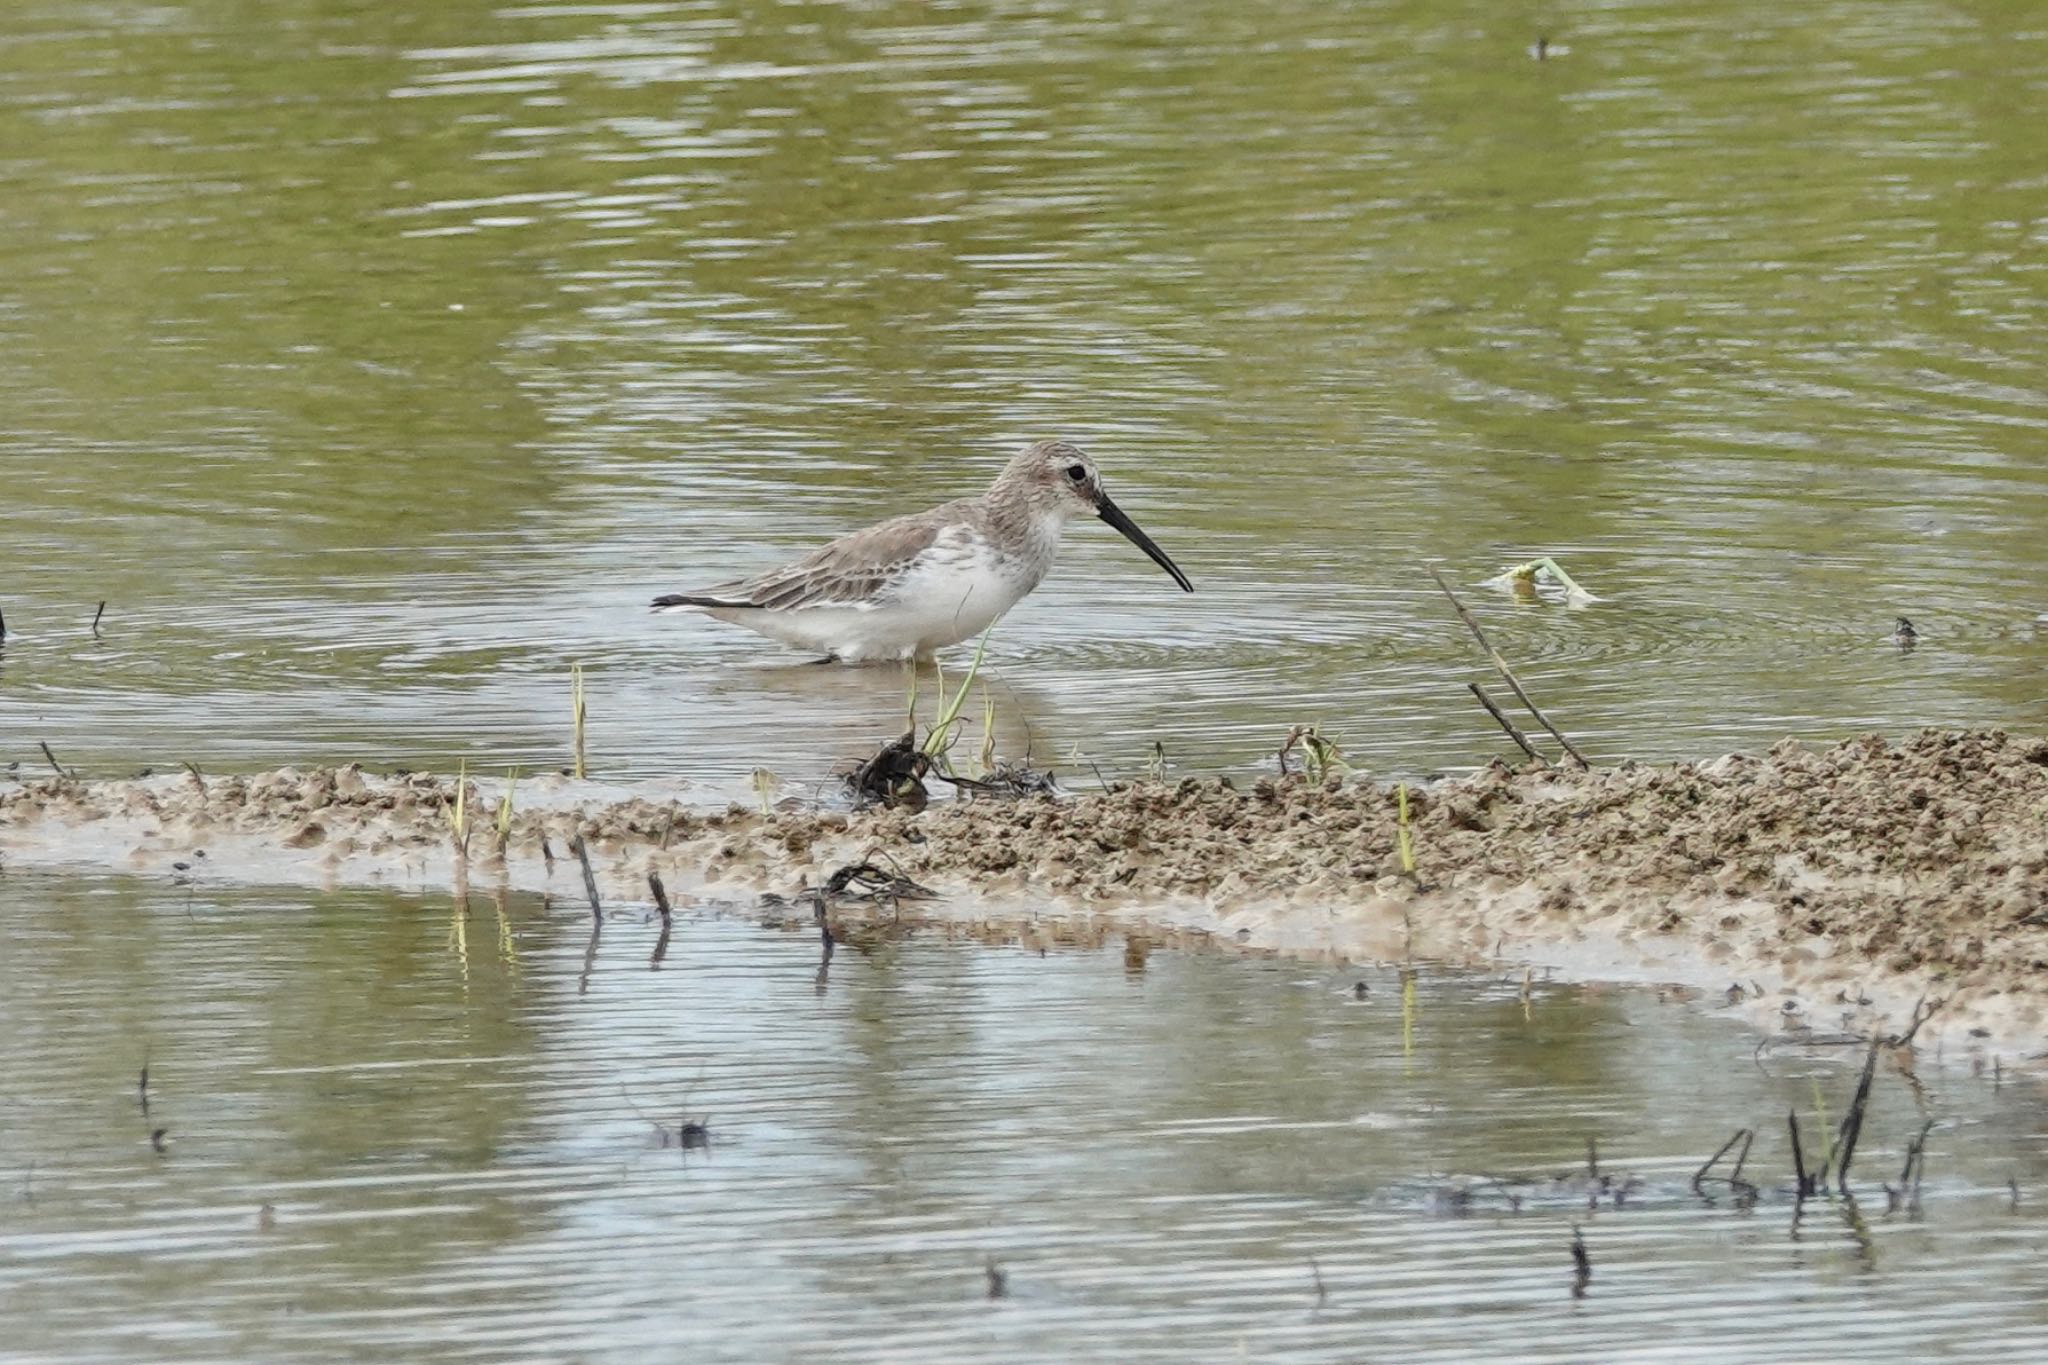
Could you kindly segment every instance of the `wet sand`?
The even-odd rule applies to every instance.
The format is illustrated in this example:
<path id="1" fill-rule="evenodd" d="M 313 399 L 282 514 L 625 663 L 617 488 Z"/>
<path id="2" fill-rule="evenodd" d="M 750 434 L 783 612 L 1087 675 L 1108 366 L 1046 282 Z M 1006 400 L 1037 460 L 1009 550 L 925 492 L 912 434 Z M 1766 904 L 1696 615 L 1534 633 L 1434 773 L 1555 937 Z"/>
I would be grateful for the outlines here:
<path id="1" fill-rule="evenodd" d="M 937 801 L 923 811 L 705 808 L 703 794 L 680 788 L 636 793 L 555 779 L 521 782 L 502 857 L 495 823 L 502 783 L 470 783 L 468 855 L 455 857 L 453 780 L 339 770 L 82 782 L 54 777 L 0 787 L 0 856 L 17 865 L 78 865 L 240 880 L 543 889 L 582 898 L 570 838 L 584 836 L 606 897 L 645 905 L 652 871 L 678 896 L 756 905 L 823 884 L 835 869 L 864 860 L 884 864 L 940 894 L 893 908 L 834 903 L 831 913 L 847 934 L 878 917 L 988 926 L 1001 933 L 1137 931 L 1335 960 L 1423 959 L 1552 970 L 1583 979 L 1665 980 L 1715 991 L 1776 1029 L 1814 1037 L 1901 1025 L 1922 995 L 1946 1001 L 1921 1038 L 1946 1047 L 1995 1047 L 2009 1063 L 2048 1045 L 2048 741 L 1988 732 L 1928 732 L 1892 744 L 1872 735 L 1823 749 L 1786 741 L 1764 755 L 1592 771 L 1494 767 L 1409 792 L 1414 876 L 1402 872 L 1395 790 L 1356 777 L 1315 786 L 1302 777 L 1139 783 L 1058 799 Z"/>

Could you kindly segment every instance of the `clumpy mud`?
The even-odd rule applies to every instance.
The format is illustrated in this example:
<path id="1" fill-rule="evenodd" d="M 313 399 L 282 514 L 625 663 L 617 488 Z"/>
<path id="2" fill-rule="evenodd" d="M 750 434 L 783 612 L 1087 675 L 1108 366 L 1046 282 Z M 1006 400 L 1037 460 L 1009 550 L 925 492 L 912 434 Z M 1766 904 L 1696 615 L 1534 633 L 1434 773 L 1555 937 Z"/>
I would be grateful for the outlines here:
<path id="1" fill-rule="evenodd" d="M 1586 976 L 1668 979 L 1713 987 L 1790 1027 L 1824 1033 L 1902 1021 L 1921 995 L 1946 1001 L 1927 1036 L 2041 1047 L 2048 1016 L 2048 741 L 1988 732 L 1922 734 L 1895 744 L 1870 736 L 1821 750 L 1786 741 L 1763 756 L 1595 771 L 1491 768 L 1409 792 L 1414 876 L 1401 869 L 1395 791 L 1356 779 L 1315 785 L 1299 777 L 1124 784 L 1076 797 L 936 803 L 921 811 L 694 809 L 677 799 L 594 793 L 587 785 L 522 783 L 502 854 L 496 827 L 498 784 L 471 783 L 467 856 L 455 858 L 452 781 L 336 770 L 106 782 L 38 781 L 0 789 L 0 854 L 23 863 L 84 862 L 197 876 L 524 886 L 581 897 L 571 838 L 584 837 L 606 896 L 645 902 L 650 871 L 684 896 L 793 898 L 848 864 L 872 861 L 938 891 L 940 900 L 885 907 L 831 904 L 831 914 L 1015 921 L 1079 918 L 1263 949 L 1347 959 L 1531 962 Z"/>

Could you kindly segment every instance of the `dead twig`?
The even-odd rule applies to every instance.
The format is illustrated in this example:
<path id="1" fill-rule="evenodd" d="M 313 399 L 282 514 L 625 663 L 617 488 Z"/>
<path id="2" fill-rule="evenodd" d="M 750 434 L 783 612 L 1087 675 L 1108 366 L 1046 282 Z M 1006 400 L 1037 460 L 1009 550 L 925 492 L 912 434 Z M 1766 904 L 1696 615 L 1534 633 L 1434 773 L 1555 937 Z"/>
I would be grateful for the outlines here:
<path id="1" fill-rule="evenodd" d="M 1058 795 L 1054 772 L 1035 770 L 1023 764 L 1005 761 L 998 764 L 980 779 L 973 779 L 932 771 L 927 775 L 973 794 L 1005 799 L 1037 795 Z"/>
<path id="2" fill-rule="evenodd" d="M 1752 1136 L 1750 1129 L 1740 1128 L 1696 1171 L 1690 1183 L 1695 1193 L 1701 1192 L 1701 1186 L 1710 1171 L 1729 1152 Z M 1731 1185 L 1739 1175 L 1739 1164 L 1736 1175 L 1730 1177 Z M 1744 1155 L 1746 1159 L 1747 1149 L 1745 1145 Z"/>
<path id="3" fill-rule="evenodd" d="M 659 970 L 670 942 L 672 923 L 672 909 L 663 882 L 658 874 L 650 872 L 648 880 L 661 921 L 661 928 L 650 961 L 650 970 Z"/>
<path id="4" fill-rule="evenodd" d="M 38 741 L 39 748 L 50 765 L 60 778 L 72 779 L 76 777 L 75 772 L 69 772 L 60 765 L 46 741 Z"/>
<path id="5" fill-rule="evenodd" d="M 1742 1148 L 1737 1154 L 1729 1179 L 1731 1186 L 1738 1189 L 1749 1187 L 1747 1182 L 1742 1181 L 1741 1176 L 1755 1136 L 1754 1131 L 1744 1130 Z"/>
<path id="6" fill-rule="evenodd" d="M 1885 1040 L 1885 1045 L 1892 1048 L 1910 1047 L 1920 1028 L 1945 1006 L 1947 997 L 1937 997 L 1930 1002 L 1924 995 L 1915 1003 L 1907 1027 L 1902 1033 L 1893 1035 Z"/>
<path id="7" fill-rule="evenodd" d="M 1847 1179 L 1871 1090 L 1877 1058 L 1883 1040 L 1875 1035 L 1871 1041 L 1865 1064 L 1850 1106 L 1838 1129 L 1837 1148 L 1839 1159 L 1835 1172 L 1838 1191 L 1849 1194 Z"/>
<path id="8" fill-rule="evenodd" d="M 1500 654 L 1493 647 L 1476 619 L 1457 597 L 1441 573 L 1431 565 L 1429 571 L 1461 619 L 1471 632 L 1498 672 L 1520 701 L 1571 757 L 1583 767 L 1590 768 L 1589 762 L 1531 699 Z"/>
<path id="9" fill-rule="evenodd" d="M 99 603 L 91 623 L 91 632 L 95 638 L 100 637 L 100 622 L 102 618 L 107 604 L 105 600 L 101 600 Z"/>
<path id="10" fill-rule="evenodd" d="M 1924 1175 L 1925 1145 L 1935 1123 L 1932 1119 L 1924 1121 L 1922 1128 L 1908 1147 L 1897 1190 L 1886 1187 L 1893 1208 L 1903 1200 L 1910 1209 L 1919 1208 L 1921 1184 Z"/>
<path id="11" fill-rule="evenodd" d="M 1788 1110 L 1788 1126 L 1797 1182 L 1797 1199 L 1802 1200 L 1815 1192 L 1814 1181 L 1807 1171 L 1796 1113 Z"/>
<path id="12" fill-rule="evenodd" d="M 1583 1298 L 1593 1276 L 1592 1265 L 1589 1253 L 1584 1242 L 1581 1228 L 1574 1223 L 1571 1247 L 1571 1253 L 1575 1270 L 1571 1294 L 1575 1299 Z"/>
<path id="13" fill-rule="evenodd" d="M 579 833 L 572 838 L 571 847 L 579 861 L 585 888 L 595 921 L 601 925 L 604 917 L 592 866 L 583 836 Z"/>
<path id="14" fill-rule="evenodd" d="M 867 861 L 840 867 L 819 887 L 802 889 L 793 896 L 793 900 L 811 899 L 818 914 L 822 915 L 826 904 L 836 900 L 895 903 L 905 900 L 929 900 L 937 898 L 937 893 L 913 880 Z"/>
<path id="15" fill-rule="evenodd" d="M 1468 683 L 1469 689 L 1482 706 L 1521 749 L 1530 757 L 1546 768 L 1553 766 L 1550 760 L 1533 746 L 1527 735 L 1501 710 L 1477 682 Z"/>

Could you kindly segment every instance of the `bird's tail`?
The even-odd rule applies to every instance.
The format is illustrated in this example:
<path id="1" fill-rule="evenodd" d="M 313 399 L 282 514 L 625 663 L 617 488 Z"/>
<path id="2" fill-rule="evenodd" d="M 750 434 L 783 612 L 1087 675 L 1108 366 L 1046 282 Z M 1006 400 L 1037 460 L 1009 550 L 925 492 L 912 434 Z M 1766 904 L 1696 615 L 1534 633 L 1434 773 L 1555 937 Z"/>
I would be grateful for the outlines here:
<path id="1" fill-rule="evenodd" d="M 651 605 L 656 612 L 674 612 L 696 607 L 735 609 L 745 609 L 753 605 L 746 602 L 736 601 L 700 594 L 668 594 L 653 599 Z"/>

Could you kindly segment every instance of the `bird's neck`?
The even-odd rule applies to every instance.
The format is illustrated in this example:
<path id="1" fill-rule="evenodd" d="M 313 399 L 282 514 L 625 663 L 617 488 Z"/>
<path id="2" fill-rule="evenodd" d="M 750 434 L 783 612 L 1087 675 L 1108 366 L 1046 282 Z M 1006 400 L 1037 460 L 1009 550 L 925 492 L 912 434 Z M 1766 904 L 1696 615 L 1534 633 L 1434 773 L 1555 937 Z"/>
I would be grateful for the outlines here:
<path id="1" fill-rule="evenodd" d="M 1029 568 L 1034 582 L 1051 566 L 1070 512 L 1057 502 L 1044 502 L 1027 497 L 1008 500 L 993 500 L 989 510 L 990 529 L 1007 557 Z"/>

